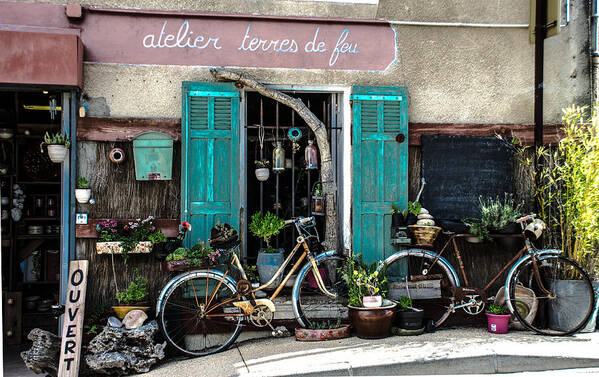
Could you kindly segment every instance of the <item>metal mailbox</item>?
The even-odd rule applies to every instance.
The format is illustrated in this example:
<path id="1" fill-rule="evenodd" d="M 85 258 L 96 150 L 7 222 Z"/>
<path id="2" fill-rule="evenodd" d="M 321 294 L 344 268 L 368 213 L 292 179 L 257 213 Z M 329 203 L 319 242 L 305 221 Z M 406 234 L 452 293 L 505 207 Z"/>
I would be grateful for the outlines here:
<path id="1" fill-rule="evenodd" d="M 173 147 L 173 139 L 168 135 L 157 132 L 147 132 L 136 137 L 133 141 L 134 158 L 136 175 L 136 180 L 172 180 Z"/>

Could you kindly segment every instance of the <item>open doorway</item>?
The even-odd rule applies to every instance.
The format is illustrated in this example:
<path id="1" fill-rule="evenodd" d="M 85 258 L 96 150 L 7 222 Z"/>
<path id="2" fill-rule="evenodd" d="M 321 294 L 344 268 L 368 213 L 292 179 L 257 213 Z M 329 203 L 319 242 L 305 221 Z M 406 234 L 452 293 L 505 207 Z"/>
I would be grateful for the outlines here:
<path id="1" fill-rule="evenodd" d="M 324 208 L 318 206 L 314 207 L 313 198 L 318 196 L 321 164 L 319 147 L 316 142 L 314 134 L 301 117 L 290 108 L 255 92 L 246 92 L 246 121 L 245 125 L 246 147 L 245 153 L 246 165 L 246 204 L 247 224 L 254 213 L 269 211 L 284 219 L 295 217 L 315 216 L 319 234 L 323 240 L 325 227 Z M 337 110 L 338 97 L 337 93 L 315 92 L 295 92 L 289 94 L 300 99 L 326 125 L 331 149 L 336 181 L 339 182 L 341 150 L 341 124 Z M 297 235 L 294 227 L 286 227 L 272 243 L 275 248 L 282 248 L 288 252 L 294 246 Z M 246 256 L 248 263 L 254 264 L 263 242 L 247 231 Z M 269 176 L 267 180 L 259 181 L 256 176 L 256 162 L 260 160 L 269 160 Z M 306 148 L 310 142 L 317 148 L 317 166 L 306 166 Z M 275 166 L 273 152 L 278 144 L 284 151 L 285 156 L 283 166 Z M 293 129 L 292 135 L 288 134 Z"/>

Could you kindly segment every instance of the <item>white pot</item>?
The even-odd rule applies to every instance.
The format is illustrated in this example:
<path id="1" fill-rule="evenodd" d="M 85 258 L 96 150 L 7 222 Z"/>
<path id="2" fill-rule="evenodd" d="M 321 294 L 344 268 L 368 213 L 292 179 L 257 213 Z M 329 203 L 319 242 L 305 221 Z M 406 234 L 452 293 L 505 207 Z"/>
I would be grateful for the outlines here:
<path id="1" fill-rule="evenodd" d="M 87 203 L 89 200 L 91 196 L 91 189 L 76 189 L 75 192 L 75 196 L 78 203 Z"/>
<path id="2" fill-rule="evenodd" d="M 64 145 L 60 144 L 51 144 L 47 146 L 48 152 L 49 157 L 52 162 L 58 163 L 62 163 L 65 159 L 67 155 L 68 151 L 68 150 Z"/>
<path id="3" fill-rule="evenodd" d="M 258 168 L 260 169 L 256 169 L 255 172 L 256 178 L 260 181 L 266 181 L 269 177 L 270 173 L 268 168 Z"/>
<path id="4" fill-rule="evenodd" d="M 378 295 L 380 296 L 364 296 L 363 299 L 363 306 L 367 308 L 372 308 L 381 307 L 382 305 L 382 296 Z"/>

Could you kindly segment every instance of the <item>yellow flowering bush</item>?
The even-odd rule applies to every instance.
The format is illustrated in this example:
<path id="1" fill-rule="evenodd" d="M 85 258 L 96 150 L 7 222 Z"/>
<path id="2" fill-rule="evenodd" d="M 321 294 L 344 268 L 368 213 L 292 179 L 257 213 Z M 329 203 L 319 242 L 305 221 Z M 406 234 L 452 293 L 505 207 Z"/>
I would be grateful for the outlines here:
<path id="1" fill-rule="evenodd" d="M 360 254 L 353 258 L 348 258 L 347 270 L 342 272 L 343 278 L 347 285 L 348 289 L 348 302 L 350 306 L 363 307 L 363 297 L 380 295 L 384 298 L 387 290 L 386 285 L 388 280 L 385 271 L 385 269 L 382 262 L 374 263 L 369 266 L 364 263 Z"/>

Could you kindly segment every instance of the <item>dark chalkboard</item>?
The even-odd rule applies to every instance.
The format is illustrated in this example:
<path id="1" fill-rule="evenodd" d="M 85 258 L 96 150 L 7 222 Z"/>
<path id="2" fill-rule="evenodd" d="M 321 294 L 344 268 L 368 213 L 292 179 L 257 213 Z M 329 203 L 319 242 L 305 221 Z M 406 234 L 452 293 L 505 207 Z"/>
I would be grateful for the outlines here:
<path id="1" fill-rule="evenodd" d="M 505 192 L 513 193 L 513 153 L 510 148 L 496 138 L 490 137 L 432 135 L 422 137 L 422 176 L 426 179 L 426 184 L 420 200 L 424 208 L 428 209 L 433 216 L 438 219 L 459 220 L 468 217 L 478 217 L 478 199 L 480 195 L 484 198 L 490 197 L 503 196 Z"/>

